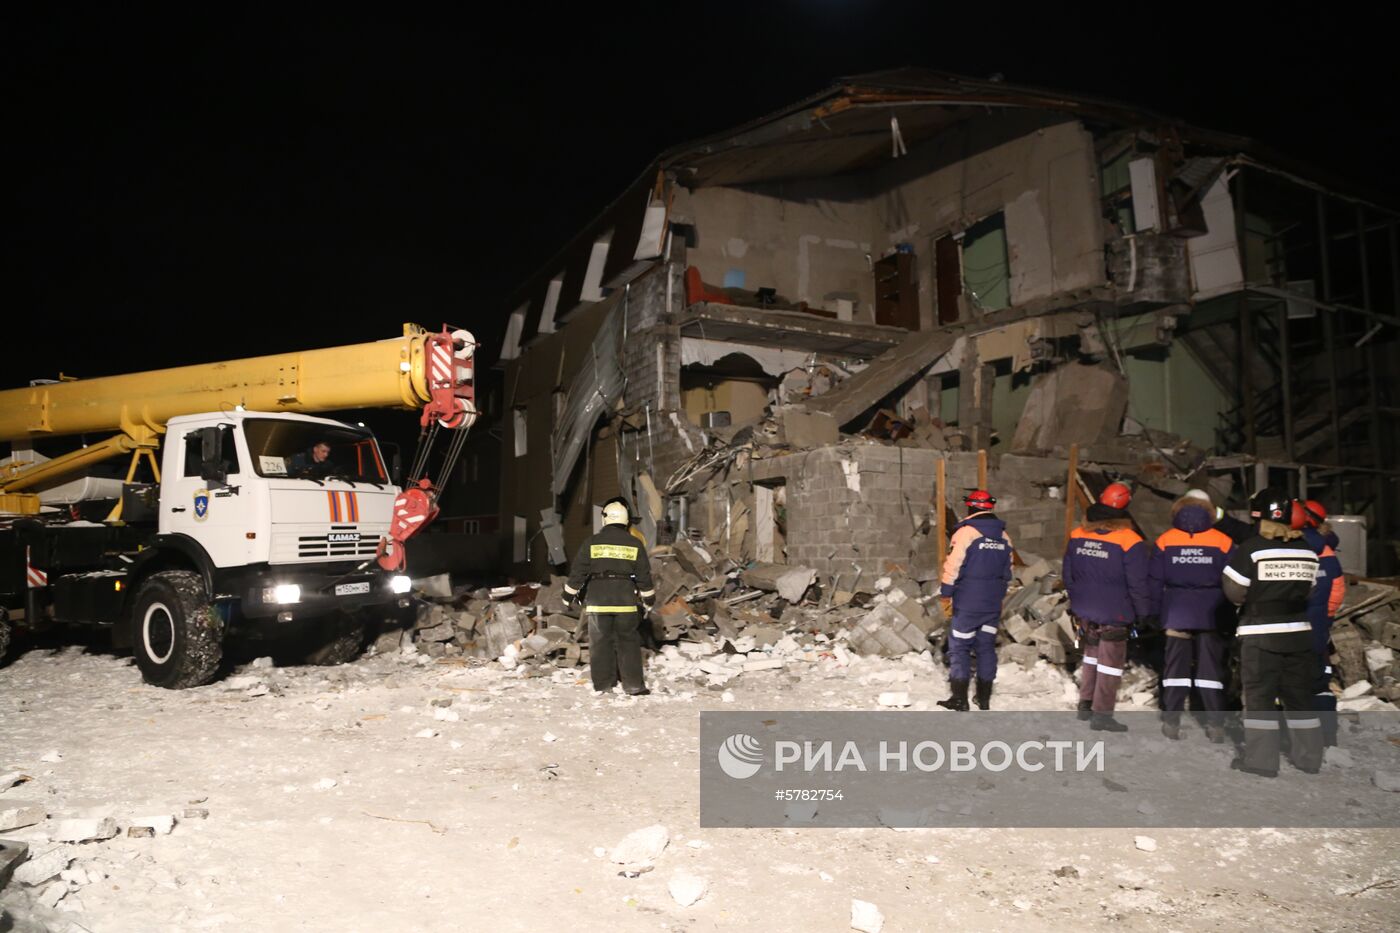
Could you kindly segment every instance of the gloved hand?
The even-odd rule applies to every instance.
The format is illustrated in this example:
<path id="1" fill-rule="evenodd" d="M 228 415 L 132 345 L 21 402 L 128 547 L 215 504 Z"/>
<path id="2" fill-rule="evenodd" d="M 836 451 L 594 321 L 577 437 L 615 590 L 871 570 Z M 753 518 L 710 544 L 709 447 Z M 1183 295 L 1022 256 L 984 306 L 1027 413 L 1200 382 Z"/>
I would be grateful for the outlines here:
<path id="1" fill-rule="evenodd" d="M 948 596 L 941 596 L 937 598 L 945 619 L 951 619 L 953 616 L 953 604 L 952 597 Z"/>

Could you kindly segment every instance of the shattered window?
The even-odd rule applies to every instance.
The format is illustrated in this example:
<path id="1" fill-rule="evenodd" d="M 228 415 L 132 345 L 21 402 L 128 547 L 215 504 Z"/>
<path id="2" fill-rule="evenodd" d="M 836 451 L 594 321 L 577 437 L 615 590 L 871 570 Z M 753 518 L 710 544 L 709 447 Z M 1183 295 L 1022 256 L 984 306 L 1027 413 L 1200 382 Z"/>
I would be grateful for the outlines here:
<path id="1" fill-rule="evenodd" d="M 999 212 L 965 230 L 962 247 L 963 271 L 965 290 L 973 306 L 983 312 L 998 310 L 1009 306 L 1009 263 L 1003 213 Z"/>

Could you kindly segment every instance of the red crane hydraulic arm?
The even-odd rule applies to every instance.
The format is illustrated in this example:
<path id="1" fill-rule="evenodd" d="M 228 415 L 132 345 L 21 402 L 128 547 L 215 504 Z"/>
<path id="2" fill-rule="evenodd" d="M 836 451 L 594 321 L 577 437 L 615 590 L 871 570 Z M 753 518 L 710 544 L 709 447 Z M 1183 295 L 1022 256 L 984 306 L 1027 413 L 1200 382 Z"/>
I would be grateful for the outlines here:
<path id="1" fill-rule="evenodd" d="M 422 409 L 418 448 L 403 490 L 396 499 L 389 533 L 379 544 L 377 560 L 382 568 L 393 573 L 405 567 L 405 543 L 438 516 L 441 486 L 450 477 L 461 452 L 469 429 L 477 418 L 473 386 L 475 340 L 470 332 L 460 329 L 449 331 L 445 326 L 442 332 L 429 335 L 424 349 L 430 400 Z M 452 433 L 436 484 L 428 474 L 429 459 L 441 428 Z"/>

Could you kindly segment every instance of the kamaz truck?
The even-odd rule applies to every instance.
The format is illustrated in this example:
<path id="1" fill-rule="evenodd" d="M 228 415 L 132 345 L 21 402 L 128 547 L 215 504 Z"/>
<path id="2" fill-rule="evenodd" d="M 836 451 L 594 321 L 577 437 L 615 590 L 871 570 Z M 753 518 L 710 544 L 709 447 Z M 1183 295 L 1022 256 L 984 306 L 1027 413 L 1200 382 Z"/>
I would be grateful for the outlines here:
<path id="1" fill-rule="evenodd" d="M 363 646 L 367 621 L 407 604 L 410 587 L 404 543 L 437 516 L 438 487 L 426 474 L 429 455 L 441 429 L 452 439 L 439 479 L 448 475 L 476 414 L 473 395 L 473 337 L 463 330 L 428 331 L 405 324 L 403 337 L 377 342 L 87 380 L 63 379 L 0 392 L 0 440 L 12 444 L 12 454 L 0 464 L 0 658 L 14 626 L 62 623 L 110 627 L 116 645 L 131 648 L 144 680 L 159 687 L 184 688 L 206 684 L 218 675 L 226 634 L 241 628 L 310 631 L 315 638 L 305 661 L 334 664 L 353 658 Z M 420 411 L 420 446 L 404 487 L 396 486 L 376 440 L 366 428 L 312 414 L 377 407 L 405 408 Z M 86 440 L 81 447 L 50 459 L 34 451 L 34 443 L 66 436 Z M 125 473 L 103 479 L 98 466 L 125 457 Z"/>

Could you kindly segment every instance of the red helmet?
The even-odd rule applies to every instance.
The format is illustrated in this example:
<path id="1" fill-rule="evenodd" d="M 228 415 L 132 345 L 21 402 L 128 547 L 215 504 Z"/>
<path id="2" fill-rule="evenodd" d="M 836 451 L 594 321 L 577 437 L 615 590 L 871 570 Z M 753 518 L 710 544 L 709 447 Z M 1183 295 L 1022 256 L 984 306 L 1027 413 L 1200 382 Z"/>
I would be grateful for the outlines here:
<path id="1" fill-rule="evenodd" d="M 990 493 L 985 490 L 978 489 L 968 493 L 964 500 L 964 504 L 972 511 L 987 511 L 992 509 L 996 504 L 996 499 Z"/>
<path id="2" fill-rule="evenodd" d="M 1327 520 L 1328 514 L 1327 510 L 1319 501 L 1310 499 L 1305 501 L 1302 505 L 1304 512 L 1304 520 L 1309 527 L 1315 527 L 1323 522 Z"/>
<path id="3" fill-rule="evenodd" d="M 1131 501 L 1131 491 L 1125 484 L 1115 482 L 1106 487 L 1099 498 L 1099 503 L 1105 506 L 1116 509 L 1125 509 Z"/>
<path id="4" fill-rule="evenodd" d="M 1293 500 L 1290 509 L 1290 518 L 1289 525 L 1294 530 L 1301 530 L 1305 528 L 1307 523 L 1303 504 L 1297 500 Z"/>

